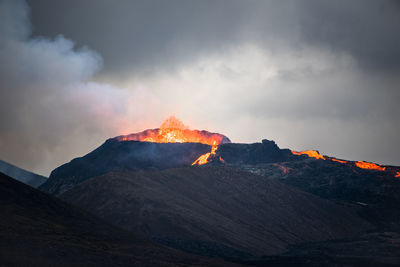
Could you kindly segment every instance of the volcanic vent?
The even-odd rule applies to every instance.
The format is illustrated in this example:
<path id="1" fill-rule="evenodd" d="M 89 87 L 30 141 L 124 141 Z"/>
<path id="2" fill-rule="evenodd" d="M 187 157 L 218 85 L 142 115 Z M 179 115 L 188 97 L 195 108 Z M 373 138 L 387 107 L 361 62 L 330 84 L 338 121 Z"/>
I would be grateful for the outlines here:
<path id="1" fill-rule="evenodd" d="M 137 133 L 127 135 L 123 135 L 116 137 L 117 140 L 122 141 L 138 141 L 160 143 L 200 143 L 210 145 L 212 146 L 227 143 L 231 143 L 229 138 L 221 134 L 217 133 L 213 133 L 203 130 L 202 131 L 196 130 L 191 130 L 181 121 L 173 116 L 171 116 L 165 120 L 159 128 L 154 129 L 150 129 Z"/>

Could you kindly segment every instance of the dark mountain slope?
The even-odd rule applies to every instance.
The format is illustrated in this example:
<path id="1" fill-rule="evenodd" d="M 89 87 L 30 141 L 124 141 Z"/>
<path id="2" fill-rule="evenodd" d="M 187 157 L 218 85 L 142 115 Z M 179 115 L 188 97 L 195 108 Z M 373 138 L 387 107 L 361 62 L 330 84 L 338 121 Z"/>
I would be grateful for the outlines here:
<path id="1" fill-rule="evenodd" d="M 234 143 L 229 143 L 221 145 L 216 152 L 217 157 L 222 157 L 225 162 L 230 165 L 254 164 L 265 163 L 269 163 L 287 161 L 298 160 L 298 157 L 293 156 L 289 149 L 280 149 L 277 144 L 273 141 L 268 140 L 264 139 L 261 143 L 244 144 Z"/>
<path id="2" fill-rule="evenodd" d="M 159 171 L 115 172 L 88 180 L 61 195 L 64 200 L 79 206 L 117 225 L 171 246 L 206 254 L 223 254 L 227 257 L 242 257 L 243 255 L 234 255 L 238 251 L 258 255 L 281 253 L 290 244 L 348 237 L 370 228 L 369 224 L 358 217 L 354 211 L 287 186 L 279 182 L 235 169 L 219 167 L 189 167 L 178 169 L 171 169 Z M 193 249 L 193 243 L 202 244 L 203 251 Z M 222 248 L 226 250 L 217 252 L 214 248 Z"/>
<path id="3" fill-rule="evenodd" d="M 296 267 L 303 266 L 355 266 L 366 267 L 385 266 L 389 267 L 400 266 L 400 234 L 395 232 L 379 232 L 375 233 L 367 233 L 357 237 L 349 239 L 329 241 L 303 244 L 291 247 L 289 251 L 278 256 L 271 256 L 258 260 L 245 262 L 248 264 L 259 266 L 292 266 Z"/>
<path id="4" fill-rule="evenodd" d="M 39 188 L 46 192 L 57 195 L 92 177 L 104 174 L 113 170 L 128 170 L 151 169 L 163 169 L 177 167 L 189 166 L 202 154 L 209 152 L 211 146 L 205 144 L 195 143 L 157 143 L 134 141 L 119 141 L 116 139 L 109 139 L 101 146 L 83 157 L 74 159 L 70 162 L 63 165 L 55 169 L 51 174 L 48 181 Z"/>
<path id="5" fill-rule="evenodd" d="M 324 198 L 358 206 L 360 207 L 360 214 L 378 227 L 384 230 L 389 230 L 400 231 L 400 187 L 400 178 L 394 177 L 392 172 L 362 169 L 350 164 L 344 164 L 332 161 L 318 160 L 309 158 L 304 160 L 271 164 L 244 165 L 240 166 L 244 170 L 273 179 L 278 179 L 282 182 L 318 196 Z M 387 167 L 394 169 L 397 167 Z"/>
<path id="6" fill-rule="evenodd" d="M 39 187 L 42 184 L 47 180 L 47 178 L 43 176 L 27 171 L 16 166 L 1 160 L 0 161 L 0 172 L 5 174 L 19 181 L 31 186 L 35 188 Z"/>
<path id="7" fill-rule="evenodd" d="M 120 170 L 130 171 L 144 169 L 160 169 L 177 168 L 189 166 L 201 155 L 211 151 L 211 146 L 205 144 L 195 143 L 157 143 L 134 141 L 119 141 L 121 137 L 116 137 L 108 140 L 98 148 L 83 157 L 74 159 L 70 162 L 63 165 L 55 169 L 51 174 L 47 182 L 39 188 L 42 190 L 52 194 L 58 195 L 70 189 L 76 185 L 92 177 L 101 175 L 111 171 Z M 263 143 L 245 144 L 237 144 L 227 143 L 220 145 L 217 151 L 228 164 L 249 164 L 287 161 L 297 159 L 286 149 L 280 149 L 273 141 L 263 140 Z"/>
<path id="8" fill-rule="evenodd" d="M 0 266 L 174 266 L 181 265 L 218 266 L 229 264 L 221 261 L 210 260 L 153 244 L 128 232 L 121 230 L 104 222 L 100 219 L 81 211 L 61 201 L 14 180 L 4 174 L 0 174 Z"/>

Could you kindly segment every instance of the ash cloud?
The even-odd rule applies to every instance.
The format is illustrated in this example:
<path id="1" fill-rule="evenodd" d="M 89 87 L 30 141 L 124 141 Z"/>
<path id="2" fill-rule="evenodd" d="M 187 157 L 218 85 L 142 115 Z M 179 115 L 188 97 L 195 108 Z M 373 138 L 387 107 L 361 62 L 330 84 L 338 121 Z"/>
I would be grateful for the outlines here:
<path id="1" fill-rule="evenodd" d="M 24 1 L 1 1 L 0 6 L 0 37 L 0 78 L 1 84 L 0 97 L 1 101 L 0 110 L 0 158 L 24 168 L 48 175 L 50 170 L 80 154 L 84 154 L 104 141 L 104 136 L 119 134 L 126 127 L 135 128 L 131 120 L 145 109 L 140 102 L 145 102 L 151 105 L 152 97 L 144 91 L 130 92 L 111 85 L 98 83 L 91 81 L 92 76 L 102 67 L 102 59 L 99 54 L 86 47 L 74 49 L 74 42 L 60 35 L 52 39 L 41 37 L 30 38 L 29 8 Z"/>

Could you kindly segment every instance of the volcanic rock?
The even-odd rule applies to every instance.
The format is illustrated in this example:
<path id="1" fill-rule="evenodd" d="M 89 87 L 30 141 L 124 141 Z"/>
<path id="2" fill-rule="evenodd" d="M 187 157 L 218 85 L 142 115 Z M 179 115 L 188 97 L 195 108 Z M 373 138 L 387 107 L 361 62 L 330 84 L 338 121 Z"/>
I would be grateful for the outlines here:
<path id="1" fill-rule="evenodd" d="M 255 174 L 264 176 L 270 179 L 276 179 L 286 184 L 326 199 L 332 200 L 343 203 L 347 205 L 354 205 L 359 207 L 359 213 L 366 219 L 382 230 L 391 230 L 400 231 L 400 211 L 398 207 L 400 206 L 400 179 L 393 176 L 393 172 L 376 170 L 371 170 L 359 168 L 351 162 L 347 163 L 342 163 L 326 160 L 318 160 L 310 158 L 297 161 L 276 163 L 269 164 L 241 165 L 240 168 Z M 400 168 L 388 165 L 387 169 L 392 169 L 399 170 Z"/>
<path id="2" fill-rule="evenodd" d="M 109 139 L 101 146 L 83 157 L 74 159 L 70 162 L 63 165 L 55 169 L 51 174 L 48 181 L 39 188 L 42 190 L 57 195 L 92 177 L 104 174 L 114 170 L 126 170 L 155 169 L 163 169 L 189 166 L 201 155 L 208 152 L 211 146 L 205 144 L 195 143 L 158 143 L 134 141 L 119 141 L 115 139 Z"/>
<path id="3" fill-rule="evenodd" d="M 7 266 L 123 266 L 223 266 L 232 264 L 218 260 L 204 258 L 199 256 L 191 255 L 182 252 L 157 245 L 111 225 L 93 216 L 59 200 L 21 183 L 5 175 L 0 173 L 0 266 Z"/>
<path id="4" fill-rule="evenodd" d="M 208 255 L 217 255 L 233 258 L 248 255 L 259 256 L 284 252 L 288 245 L 348 237 L 369 229 L 370 225 L 357 216 L 352 208 L 344 207 L 285 185 L 275 180 L 226 167 L 189 167 L 159 171 L 113 172 L 87 180 L 62 194 L 61 198 L 115 224 L 161 243 L 181 249 Z M 198 251 L 193 247 L 202 247 Z"/>
<path id="5" fill-rule="evenodd" d="M 101 175 L 116 170 L 123 170 L 127 171 L 147 169 L 158 169 L 179 168 L 189 166 L 200 156 L 211 151 L 211 146 L 206 144 L 196 143 L 158 143 L 135 141 L 120 141 L 119 136 L 108 140 L 98 148 L 83 157 L 74 159 L 70 162 L 63 165 L 55 169 L 51 174 L 47 182 L 40 187 L 41 190 L 53 194 L 58 195 L 72 188 L 76 185 L 92 177 Z M 236 164 L 253 164 L 265 162 L 279 162 L 284 161 L 297 160 L 288 149 L 280 149 L 273 141 L 263 140 L 263 143 L 243 144 L 226 143 L 218 146 L 217 155 L 216 159 L 220 157 L 229 165 Z"/>

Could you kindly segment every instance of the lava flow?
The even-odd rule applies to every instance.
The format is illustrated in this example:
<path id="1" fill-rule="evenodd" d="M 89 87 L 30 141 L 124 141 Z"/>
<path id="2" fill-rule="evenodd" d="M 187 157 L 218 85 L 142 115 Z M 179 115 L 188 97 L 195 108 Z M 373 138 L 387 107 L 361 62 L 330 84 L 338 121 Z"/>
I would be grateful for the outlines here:
<path id="1" fill-rule="evenodd" d="M 218 147 L 215 143 L 212 145 L 211 152 L 209 152 L 200 156 L 199 158 L 192 163 L 192 167 L 194 165 L 202 165 L 208 163 L 212 156 L 212 155 L 216 155 L 216 151 L 218 148 Z"/>
<path id="2" fill-rule="evenodd" d="M 354 163 L 356 164 L 355 165 L 360 168 L 367 169 L 372 169 L 376 170 L 385 171 L 386 169 L 386 167 L 383 167 L 377 164 L 363 161 L 358 161 Z"/>
<path id="3" fill-rule="evenodd" d="M 291 154 L 298 155 L 307 155 L 308 157 L 312 157 L 317 159 L 321 159 L 325 160 L 325 157 L 319 154 L 319 152 L 315 150 L 309 150 L 305 151 L 302 151 L 298 152 L 294 151 L 290 151 L 293 153 Z"/>
<path id="4" fill-rule="evenodd" d="M 357 161 L 353 163 L 358 167 L 364 169 L 366 169 L 384 171 L 386 170 L 386 168 L 374 163 L 362 161 Z M 298 152 L 296 151 L 292 151 L 290 152 L 294 155 L 307 155 L 308 157 L 312 157 L 316 159 L 321 159 L 326 160 L 326 158 L 320 154 L 319 153 L 318 151 L 314 150 L 308 150 L 306 151 L 302 151 Z M 336 158 L 327 157 L 327 159 L 333 161 L 338 162 L 344 164 L 349 163 L 348 161 L 336 159 Z M 400 177 L 400 172 L 397 172 L 395 176 L 396 177 Z"/>
<path id="5" fill-rule="evenodd" d="M 348 161 L 336 159 L 337 158 L 331 158 L 330 160 L 341 163 L 343 164 L 348 162 Z"/>

